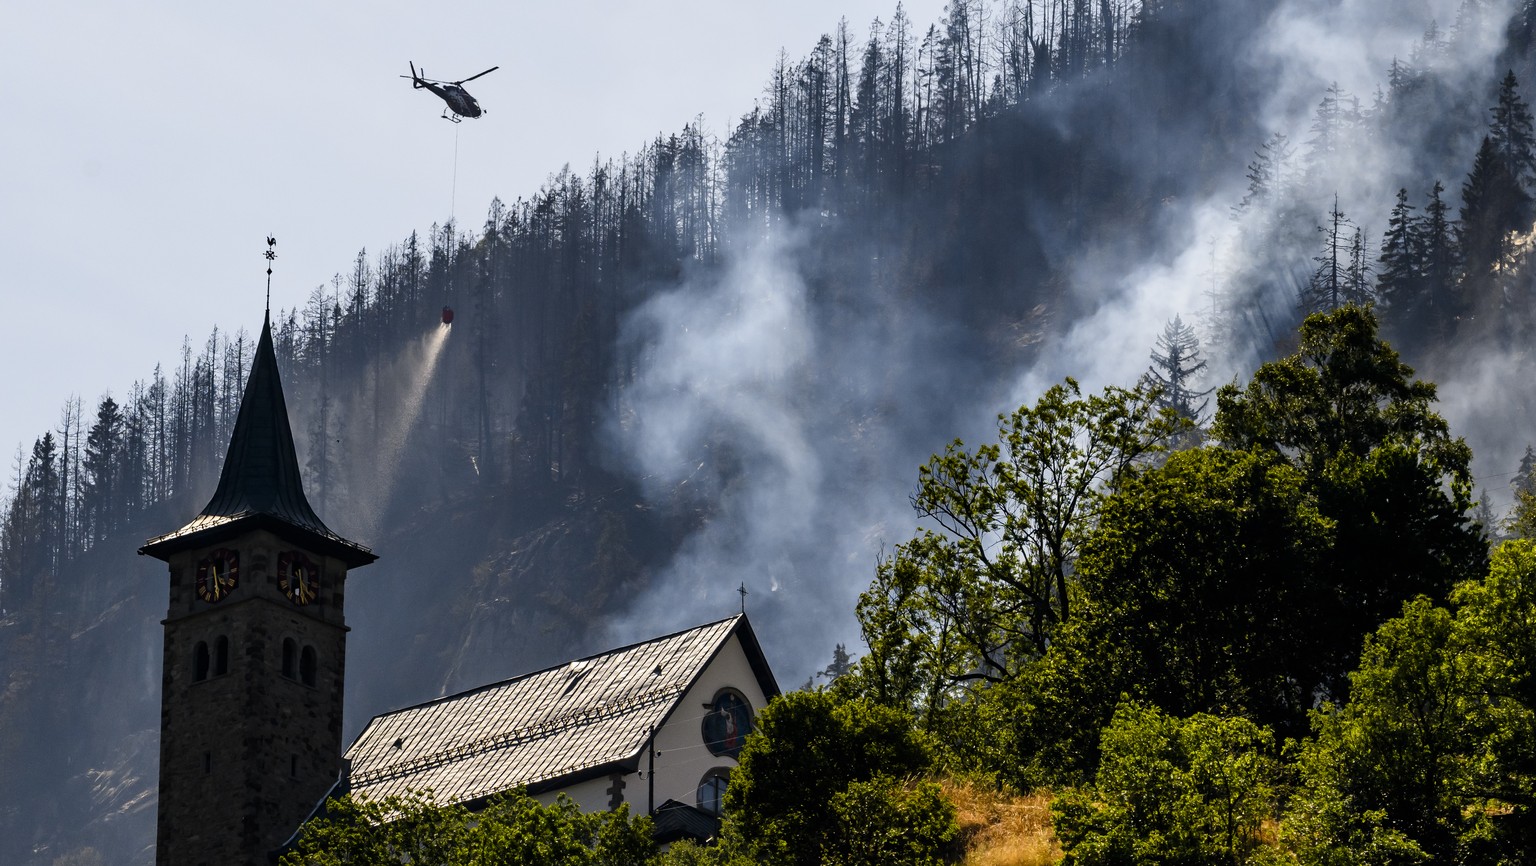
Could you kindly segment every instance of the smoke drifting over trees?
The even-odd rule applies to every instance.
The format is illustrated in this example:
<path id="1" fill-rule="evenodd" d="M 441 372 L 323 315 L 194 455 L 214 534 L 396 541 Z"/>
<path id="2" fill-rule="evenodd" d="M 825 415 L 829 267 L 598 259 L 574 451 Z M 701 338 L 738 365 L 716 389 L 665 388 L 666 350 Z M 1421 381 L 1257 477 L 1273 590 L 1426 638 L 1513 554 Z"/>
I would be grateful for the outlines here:
<path id="1" fill-rule="evenodd" d="M 274 311 L 277 346 L 312 502 L 332 526 L 384 555 L 354 592 L 348 717 L 354 729 L 377 711 L 734 611 L 740 582 L 782 682 L 800 682 L 854 631 L 853 607 L 885 545 L 910 536 L 915 468 L 952 438 L 985 438 L 997 418 L 1071 375 L 1090 387 L 1135 383 L 1168 322 L 1180 347 L 1196 336 L 1204 380 L 1183 385 L 1196 416 L 1205 391 L 1288 349 L 1304 310 L 1373 299 L 1388 335 L 1423 377 L 1440 380 L 1444 411 L 1473 446 L 1498 495 L 1531 438 L 1532 396 L 1511 384 L 1530 375 L 1532 133 L 1528 108 L 1536 14 L 1530 3 L 1418 0 L 1382 22 L 1379 3 L 1311 0 L 955 1 L 942 21 L 840 22 L 801 59 L 781 56 L 755 105 L 718 141 L 693 123 L 624 157 L 561 170 L 532 196 L 492 202 L 481 226 L 437 225 L 354 259 L 300 309 Z M 0 645 L 10 678 L 0 713 L 0 860 L 39 863 L 86 843 L 113 851 L 110 862 L 142 863 L 151 816 L 163 574 L 130 556 L 139 539 L 177 525 L 201 505 L 217 475 L 253 347 L 248 331 L 214 332 L 123 395 L 67 404 L 57 424 L 17 457 L 0 531 Z M 84 715 L 95 735 L 46 750 L 61 720 Z M 429 344 L 444 304 L 458 312 L 437 356 Z"/>

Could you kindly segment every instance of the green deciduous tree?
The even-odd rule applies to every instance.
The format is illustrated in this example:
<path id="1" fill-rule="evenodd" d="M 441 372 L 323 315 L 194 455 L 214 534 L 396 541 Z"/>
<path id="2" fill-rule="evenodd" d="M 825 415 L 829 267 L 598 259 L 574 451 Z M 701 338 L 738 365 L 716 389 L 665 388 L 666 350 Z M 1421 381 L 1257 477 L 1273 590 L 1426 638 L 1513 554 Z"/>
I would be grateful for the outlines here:
<path id="1" fill-rule="evenodd" d="M 1199 713 L 1244 714 L 1265 725 L 1301 734 L 1316 691 L 1326 679 L 1335 637 L 1315 626 L 1332 597 L 1317 568 L 1331 553 L 1335 523 L 1320 514 L 1302 473 L 1273 453 L 1207 448 L 1175 453 L 1163 465 L 1132 476 L 1105 504 L 1099 528 L 1085 542 L 1077 570 L 1080 598 L 1077 618 L 1060 631 L 1049 653 L 1013 684 L 987 697 L 1016 708 L 991 712 L 1017 758 L 991 767 L 1019 787 L 1080 782 L 1092 776 L 1099 760 L 1099 731 L 1108 724 L 1117 704 L 1127 696 L 1179 717 Z"/>
<path id="2" fill-rule="evenodd" d="M 1451 627 L 1451 614 L 1422 597 L 1408 604 L 1402 617 L 1387 622 L 1368 640 L 1359 671 L 1354 674 L 1351 702 L 1340 713 L 1326 709 L 1315 716 L 1316 738 L 1305 745 L 1299 763 L 1304 789 L 1292 804 L 1286 830 L 1306 861 L 1328 863 L 1348 851 L 1375 858 L 1377 851 L 1404 853 L 1445 850 L 1455 831 L 1443 824 L 1452 790 L 1461 784 L 1448 776 L 1456 772 L 1460 723 L 1454 697 L 1463 687 L 1456 667 L 1444 664 L 1444 651 Z"/>
<path id="3" fill-rule="evenodd" d="M 836 818 L 835 835 L 823 853 L 825 866 L 938 866 L 945 862 L 946 848 L 958 831 L 955 806 L 945 799 L 939 785 L 930 781 L 908 783 L 888 777 L 877 777 L 871 780 L 853 782 L 832 797 L 830 805 Z"/>
<path id="4" fill-rule="evenodd" d="M 1230 384 L 1220 390 L 1212 434 L 1228 447 L 1273 452 L 1300 469 L 1321 514 L 1336 523 L 1336 540 L 1331 553 L 1318 565 L 1321 584 L 1334 587 L 1331 619 L 1314 625 L 1338 638 L 1338 654 L 1330 667 L 1340 675 L 1353 667 L 1359 638 L 1396 613 L 1403 601 L 1421 593 L 1440 600 L 1456 582 L 1483 574 L 1487 549 L 1478 527 L 1469 519 L 1472 505 L 1471 452 L 1462 439 L 1451 436 L 1446 421 L 1431 409 L 1437 395 L 1433 384 L 1413 379 L 1413 372 L 1377 334 L 1376 318 L 1368 309 L 1346 307 L 1305 320 L 1298 350 L 1289 357 L 1262 365 L 1244 390 Z"/>
<path id="5" fill-rule="evenodd" d="M 1198 712 L 1241 712 L 1267 725 L 1304 729 L 1307 710 L 1328 669 L 1330 637 L 1315 627 L 1330 603 L 1331 593 L 1317 572 L 1332 547 L 1334 523 L 1319 513 L 1300 472 L 1271 453 L 1201 448 L 1173 455 L 1165 465 L 1133 477 L 1106 503 L 1100 528 L 1085 543 L 1077 572 L 1084 599 L 1072 633 L 1061 638 L 1114 661 L 1102 671 L 1084 670 L 1077 701 L 1098 694 L 1105 721 L 1120 692 L 1134 694 L 1179 717 Z"/>
<path id="6" fill-rule="evenodd" d="M 1084 398 L 1074 380 L 1050 388 L 1037 403 L 1000 418 L 998 442 L 969 451 L 957 440 L 921 468 L 913 508 L 932 525 L 880 563 L 874 586 L 860 598 L 859 616 L 871 651 L 860 664 L 864 685 L 885 704 L 918 706 L 925 714 L 937 710 L 973 682 L 1004 682 L 1045 651 L 1058 627 L 1071 618 L 1071 573 L 1081 540 L 1096 523 L 1103 500 L 1132 466 L 1166 449 L 1167 443 L 1189 424 L 1155 403 L 1155 390 L 1113 388 Z"/>
<path id="7" fill-rule="evenodd" d="M 1522 863 L 1536 856 L 1536 614 L 1536 545 L 1524 540 L 1507 542 L 1498 549 L 1486 579 L 1462 583 L 1452 595 L 1450 610 L 1421 597 L 1405 605 L 1401 616 L 1386 623 L 1367 642 L 1347 705 L 1325 708 L 1314 715 L 1315 738 L 1303 745 L 1298 764 L 1302 783 L 1288 809 L 1284 832 L 1304 863 L 1411 862 Z"/>
<path id="8" fill-rule="evenodd" d="M 518 790 L 493 799 L 485 808 L 473 813 L 461 805 L 435 805 L 429 796 L 417 795 L 370 801 L 344 797 L 327 801 L 325 815 L 305 824 L 295 846 L 281 857 L 282 866 L 380 866 L 407 862 L 416 866 L 488 866 L 506 864 L 525 866 L 641 866 L 656 854 L 648 818 L 631 818 L 626 805 L 613 812 L 583 813 L 564 795 L 547 807 Z"/>
<path id="9" fill-rule="evenodd" d="M 1276 764 L 1273 734 L 1247 719 L 1198 714 L 1182 720 L 1140 703 L 1123 703 L 1102 735 L 1103 758 L 1092 787 L 1062 793 L 1052 805 L 1054 825 L 1070 866 L 1134 866 L 1145 864 L 1243 864 L 1261 846 L 1260 825 L 1274 813 Z"/>
<path id="10" fill-rule="evenodd" d="M 858 699 L 846 700 L 824 691 L 789 693 L 773 700 L 759 715 L 726 791 L 723 844 L 727 850 L 761 863 L 813 866 L 828 862 L 861 863 L 868 849 L 850 846 L 850 837 L 862 829 L 855 822 L 878 812 L 889 837 L 880 846 L 923 846 L 934 834 L 935 815 L 921 788 L 907 790 L 894 782 L 921 772 L 929 766 L 929 752 L 907 714 Z M 870 801 L 881 791 L 890 801 L 877 806 Z"/>

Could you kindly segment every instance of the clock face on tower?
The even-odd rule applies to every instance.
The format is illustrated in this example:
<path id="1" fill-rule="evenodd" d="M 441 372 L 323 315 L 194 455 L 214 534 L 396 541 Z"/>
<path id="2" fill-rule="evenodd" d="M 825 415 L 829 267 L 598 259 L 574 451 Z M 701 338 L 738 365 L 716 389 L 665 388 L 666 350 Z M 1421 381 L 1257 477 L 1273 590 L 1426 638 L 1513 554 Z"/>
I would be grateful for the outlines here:
<path id="1" fill-rule="evenodd" d="M 196 577 L 196 591 L 199 598 L 210 603 L 220 601 L 238 586 L 238 552 L 226 549 L 218 549 L 199 562 Z"/>
<path id="2" fill-rule="evenodd" d="M 306 605 L 318 597 L 319 585 L 319 569 L 303 554 L 296 551 L 290 551 L 279 555 L 278 566 L 279 588 L 290 601 L 297 605 Z"/>

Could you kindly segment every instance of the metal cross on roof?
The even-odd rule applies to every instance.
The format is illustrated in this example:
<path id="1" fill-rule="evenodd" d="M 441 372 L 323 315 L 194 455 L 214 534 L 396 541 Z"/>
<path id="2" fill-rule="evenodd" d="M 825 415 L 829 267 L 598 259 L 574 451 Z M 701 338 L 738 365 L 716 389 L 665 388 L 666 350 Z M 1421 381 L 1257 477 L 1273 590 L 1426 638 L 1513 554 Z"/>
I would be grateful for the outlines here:
<path id="1" fill-rule="evenodd" d="M 737 591 L 741 597 L 741 613 L 745 614 L 745 601 L 748 594 L 743 581 Z"/>

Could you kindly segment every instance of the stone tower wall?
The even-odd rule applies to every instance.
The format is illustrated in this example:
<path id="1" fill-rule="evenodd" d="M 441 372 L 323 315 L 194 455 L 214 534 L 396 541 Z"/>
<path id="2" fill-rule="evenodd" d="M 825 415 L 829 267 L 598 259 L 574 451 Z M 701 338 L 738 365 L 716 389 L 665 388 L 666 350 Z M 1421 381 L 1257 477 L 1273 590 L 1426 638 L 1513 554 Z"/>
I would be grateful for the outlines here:
<path id="1" fill-rule="evenodd" d="M 346 626 L 342 615 L 345 568 L 338 560 L 306 553 L 320 569 L 320 596 L 308 605 L 295 605 L 278 589 L 278 555 L 299 548 L 266 531 L 254 531 L 221 543 L 176 554 L 170 560 L 170 603 L 165 626 L 157 866 L 268 865 L 267 853 L 284 843 L 332 787 L 340 771 Z M 195 593 L 197 562 L 219 547 L 239 551 L 240 584 L 218 603 L 203 602 Z M 195 679 L 197 643 L 210 647 L 207 678 Z M 220 636 L 229 640 L 227 671 L 218 674 L 215 647 Z M 305 646 L 314 650 L 313 684 L 307 683 L 301 660 Z M 294 641 L 291 669 L 284 671 L 284 640 Z"/>

